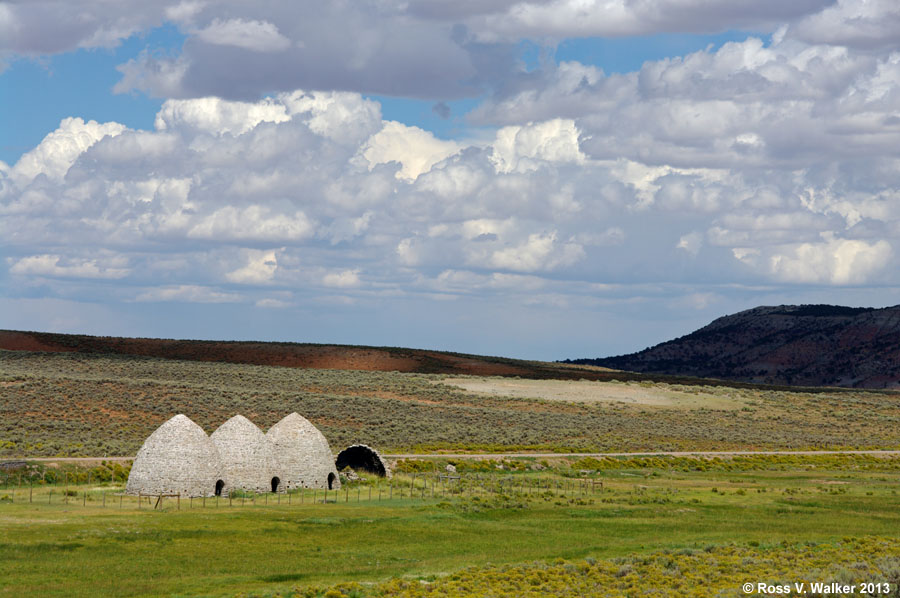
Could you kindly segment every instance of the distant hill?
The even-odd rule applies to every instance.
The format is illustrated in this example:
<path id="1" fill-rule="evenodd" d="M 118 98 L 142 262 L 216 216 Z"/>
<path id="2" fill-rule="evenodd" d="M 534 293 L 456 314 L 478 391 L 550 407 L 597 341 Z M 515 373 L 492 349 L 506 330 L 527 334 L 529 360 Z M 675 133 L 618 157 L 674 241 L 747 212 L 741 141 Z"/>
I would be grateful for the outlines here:
<path id="1" fill-rule="evenodd" d="M 305 368 L 487 375 L 520 375 L 546 368 L 559 369 L 556 364 L 477 356 L 443 352 L 389 347 L 375 347 L 279 342 L 189 340 L 146 338 L 108 337 L 4 330 L 0 330 L 0 349 L 27 351 L 92 353 L 130 355 L 196 361 L 239 363 L 257 365 Z"/>
<path id="2" fill-rule="evenodd" d="M 194 340 L 112 337 L 6 330 L 0 330 L 0 350 L 56 353 L 63 352 L 144 357 L 190 361 L 213 362 L 297 368 L 395 372 L 433 374 L 518 377 L 532 379 L 647 381 L 710 386 L 750 386 L 744 384 L 712 379 L 707 380 L 677 375 L 658 375 L 619 371 L 588 365 L 535 361 L 408 348 L 280 342 Z"/>
<path id="3" fill-rule="evenodd" d="M 900 306 L 878 309 L 820 305 L 782 305 L 755 308 L 720 318 L 690 334 L 632 354 L 606 358 L 566 360 L 566 363 L 587 364 L 644 373 L 705 377 L 764 384 L 814 386 L 838 386 L 860 388 L 900 388 Z"/>
<path id="4" fill-rule="evenodd" d="M 169 359 L 302 368 L 491 376 L 519 376 L 525 378 L 608 379 L 612 373 L 603 368 L 436 351 L 393 347 L 378 347 L 280 342 L 188 340 L 145 338 L 107 337 L 7 330 L 0 330 L 0 350 L 48 352 L 64 352 L 151 357 Z M 639 379 L 639 375 L 619 375 L 619 379 Z"/>

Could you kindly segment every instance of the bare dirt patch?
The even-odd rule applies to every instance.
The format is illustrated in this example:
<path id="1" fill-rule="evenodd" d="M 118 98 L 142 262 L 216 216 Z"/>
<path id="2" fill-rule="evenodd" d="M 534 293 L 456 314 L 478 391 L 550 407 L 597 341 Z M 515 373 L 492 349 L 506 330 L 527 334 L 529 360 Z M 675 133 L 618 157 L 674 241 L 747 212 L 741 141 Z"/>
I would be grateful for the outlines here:
<path id="1" fill-rule="evenodd" d="M 705 388 L 689 392 L 661 384 L 646 385 L 637 383 L 614 383 L 583 380 L 576 381 L 558 380 L 537 380 L 498 378 L 446 378 L 440 383 L 478 394 L 509 398 L 527 398 L 580 403 L 616 403 L 685 409 L 706 409 L 729 410 L 740 409 L 745 404 L 740 400 L 718 395 Z"/>
<path id="2" fill-rule="evenodd" d="M 76 350 L 74 348 L 58 346 L 52 343 L 48 343 L 41 340 L 31 333 L 12 331 L 2 331 L 0 334 L 0 341 L 4 350 L 28 351 L 71 352 Z"/>
<path id="3" fill-rule="evenodd" d="M 239 363 L 297 368 L 434 373 L 485 375 L 524 375 L 538 373 L 545 376 L 560 371 L 569 372 L 553 364 L 506 360 L 425 350 L 293 343 L 212 341 L 136 338 L 104 337 L 0 330 L 0 349 L 20 351 L 101 353 L 130 355 L 194 361 Z"/>

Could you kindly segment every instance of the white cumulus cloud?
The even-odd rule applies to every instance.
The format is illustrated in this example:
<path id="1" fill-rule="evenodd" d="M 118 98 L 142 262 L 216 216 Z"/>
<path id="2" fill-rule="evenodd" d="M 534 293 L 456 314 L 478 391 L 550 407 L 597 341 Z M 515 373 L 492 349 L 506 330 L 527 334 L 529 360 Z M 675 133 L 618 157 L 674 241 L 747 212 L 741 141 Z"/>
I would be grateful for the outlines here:
<path id="1" fill-rule="evenodd" d="M 201 219 L 188 230 L 187 238 L 216 240 L 261 241 L 277 242 L 301 240 L 311 236 L 314 230 L 314 225 L 302 211 L 291 213 L 273 213 L 271 209 L 265 206 L 251 206 L 244 208 L 229 206 L 219 209 Z"/>
<path id="2" fill-rule="evenodd" d="M 329 272 L 322 277 L 322 284 L 327 287 L 345 288 L 356 287 L 362 284 L 359 277 L 360 269 L 353 269 L 351 270 L 345 270 L 337 272 Z"/>
<path id="3" fill-rule="evenodd" d="M 118 135 L 127 129 L 124 125 L 112 122 L 102 124 L 92 120 L 87 122 L 77 117 L 70 117 L 62 120 L 58 128 L 46 136 L 38 146 L 21 156 L 12 169 L 11 176 L 20 186 L 28 183 L 41 173 L 52 179 L 62 179 L 75 161 L 87 149 L 105 137 Z"/>
<path id="4" fill-rule="evenodd" d="M 247 264 L 226 274 L 225 278 L 231 282 L 245 284 L 262 284 L 271 281 L 278 267 L 277 256 L 276 251 L 268 251 L 246 250 L 246 256 Z"/>
<path id="5" fill-rule="evenodd" d="M 138 294 L 134 300 L 141 302 L 176 302 L 199 303 L 231 303 L 241 301 L 241 296 L 235 293 L 221 291 L 214 288 L 197 285 L 174 285 L 148 289 Z"/>
<path id="6" fill-rule="evenodd" d="M 857 240 L 827 238 L 821 242 L 776 246 L 763 251 L 751 251 L 739 248 L 734 249 L 735 257 L 779 281 L 796 284 L 817 283 L 844 285 L 872 282 L 872 277 L 885 268 L 893 254 L 891 244 L 883 240 L 873 243 Z"/>
<path id="7" fill-rule="evenodd" d="M 414 126 L 408 126 L 395 121 L 388 121 L 380 131 L 371 137 L 362 152 L 370 167 L 395 161 L 402 166 L 396 174 L 397 178 L 408 180 L 414 180 L 420 175 L 428 171 L 437 163 L 459 151 L 460 147 L 456 142 L 439 139 L 429 132 Z"/>
<path id="8" fill-rule="evenodd" d="M 497 250 L 491 253 L 483 265 L 489 267 L 524 272 L 548 271 L 561 267 L 571 265 L 583 258 L 585 254 L 582 247 L 578 243 L 571 242 L 559 243 L 556 231 L 549 233 L 539 233 L 531 234 L 525 242 L 512 247 Z M 469 260 L 474 265 L 481 265 L 479 257 L 474 257 Z"/>
<path id="9" fill-rule="evenodd" d="M 281 34 L 273 23 L 261 20 L 247 20 L 236 18 L 225 20 L 216 18 L 205 28 L 196 31 L 197 38 L 207 43 L 218 45 L 233 46 L 259 52 L 280 52 L 291 46 L 290 40 Z"/>
<path id="10" fill-rule="evenodd" d="M 290 119 L 284 104 L 270 100 L 252 103 L 246 102 L 227 101 L 214 97 L 186 100 L 167 100 L 155 118 L 155 128 L 160 131 L 188 128 L 215 134 L 229 133 L 240 134 L 247 132 L 262 122 L 283 122 Z"/>
<path id="11" fill-rule="evenodd" d="M 524 126 L 511 126 L 500 129 L 492 145 L 493 151 L 491 158 L 499 172 L 523 171 L 534 170 L 540 161 L 563 162 L 571 162 L 578 163 L 584 160 L 584 156 L 580 150 L 578 137 L 579 133 L 573 121 L 559 118 L 539 123 L 530 123 Z"/>
<path id="12" fill-rule="evenodd" d="M 123 256 L 115 256 L 98 259 L 71 258 L 58 255 L 44 254 L 25 257 L 17 260 L 10 259 L 11 265 L 9 270 L 12 274 L 40 276 L 82 278 L 93 279 L 120 279 L 128 275 L 132 271 L 128 266 L 128 260 Z"/>

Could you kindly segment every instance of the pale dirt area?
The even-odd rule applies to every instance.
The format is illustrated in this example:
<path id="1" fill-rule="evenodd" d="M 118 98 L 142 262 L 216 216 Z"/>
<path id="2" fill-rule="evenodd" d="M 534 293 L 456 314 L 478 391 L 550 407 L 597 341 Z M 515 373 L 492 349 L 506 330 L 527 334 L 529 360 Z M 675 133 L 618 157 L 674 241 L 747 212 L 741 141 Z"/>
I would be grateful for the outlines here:
<path id="1" fill-rule="evenodd" d="M 742 407 L 746 404 L 739 399 L 727 397 L 700 389 L 696 393 L 677 390 L 663 384 L 643 385 L 636 383 L 617 383 L 582 380 L 577 381 L 559 380 L 537 380 L 483 377 L 445 378 L 440 383 L 478 394 L 508 398 L 525 398 L 584 403 L 616 403 L 685 409 L 701 409 L 734 410 Z"/>

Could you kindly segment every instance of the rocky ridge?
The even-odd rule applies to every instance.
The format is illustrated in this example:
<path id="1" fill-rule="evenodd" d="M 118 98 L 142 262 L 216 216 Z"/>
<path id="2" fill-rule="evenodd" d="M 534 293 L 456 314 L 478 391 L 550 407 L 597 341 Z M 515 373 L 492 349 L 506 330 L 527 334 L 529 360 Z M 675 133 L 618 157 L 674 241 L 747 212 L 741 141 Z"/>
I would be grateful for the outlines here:
<path id="1" fill-rule="evenodd" d="M 860 388 L 900 388 L 900 306 L 881 308 L 856 308 L 828 305 L 781 305 L 758 307 L 719 318 L 690 334 L 632 354 L 605 358 L 571 360 L 567 363 L 587 364 L 644 373 L 673 374 L 768 384 L 812 386 L 836 386 Z"/>

